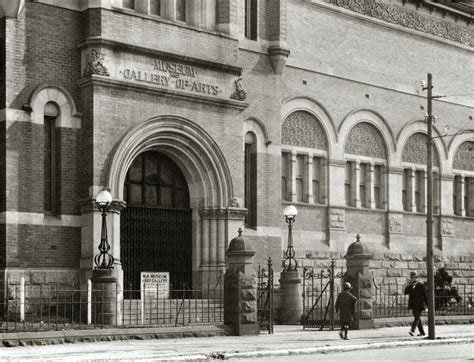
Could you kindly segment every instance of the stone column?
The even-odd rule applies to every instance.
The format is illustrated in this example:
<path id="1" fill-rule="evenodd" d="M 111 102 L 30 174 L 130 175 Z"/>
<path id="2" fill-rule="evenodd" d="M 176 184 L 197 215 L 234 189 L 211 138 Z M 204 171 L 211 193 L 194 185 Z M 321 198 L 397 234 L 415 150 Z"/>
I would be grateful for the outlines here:
<path id="1" fill-rule="evenodd" d="M 359 208 L 361 207 L 360 192 L 360 161 L 357 160 L 352 163 L 351 186 L 351 188 L 352 206 Z"/>
<path id="2" fill-rule="evenodd" d="M 121 270 L 109 269 L 94 269 L 92 272 L 92 323 L 98 325 L 122 325 L 122 299 L 121 301 L 122 292 L 119 281 L 123 278 Z"/>
<path id="3" fill-rule="evenodd" d="M 353 322 L 351 326 L 352 329 L 367 329 L 374 328 L 374 323 L 372 305 L 373 292 L 372 277 L 369 268 L 370 260 L 373 256 L 366 245 L 360 241 L 360 237 L 357 233 L 356 242 L 352 243 L 348 248 L 345 257 L 347 265 L 347 270 L 344 276 L 344 281 L 350 282 L 353 288 L 352 292 L 358 299 L 358 303 L 356 306 L 356 311 Z"/>
<path id="4" fill-rule="evenodd" d="M 255 253 L 248 239 L 242 237 L 242 229 L 239 229 L 239 236 L 231 240 L 227 253 L 227 269 L 225 274 L 224 289 L 224 324 L 230 329 L 230 333 L 237 336 L 248 335 L 255 335 L 259 334 L 259 328 L 257 322 L 257 279 L 253 267 L 253 257 Z"/>
<path id="5" fill-rule="evenodd" d="M 281 272 L 279 281 L 281 290 L 281 324 L 288 325 L 297 325 L 301 324 L 301 319 L 303 311 L 302 289 L 301 286 L 302 279 L 299 275 L 297 270 L 293 271 L 284 271 Z"/>

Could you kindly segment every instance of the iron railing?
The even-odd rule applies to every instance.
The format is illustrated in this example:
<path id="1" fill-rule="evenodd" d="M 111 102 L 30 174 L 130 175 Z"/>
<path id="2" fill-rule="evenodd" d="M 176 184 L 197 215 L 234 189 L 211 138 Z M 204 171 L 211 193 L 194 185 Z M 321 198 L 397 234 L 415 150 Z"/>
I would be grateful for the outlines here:
<path id="1" fill-rule="evenodd" d="M 274 284 L 272 263 L 272 259 L 268 257 L 267 268 L 259 266 L 257 272 L 257 321 L 260 330 L 268 331 L 269 334 L 273 334 L 274 314 Z"/>
<path id="2" fill-rule="evenodd" d="M 337 296 L 342 290 L 342 286 L 344 271 L 342 267 L 338 272 L 336 269 L 334 260 L 332 260 L 329 268 L 325 270 L 316 271 L 311 267 L 303 267 L 303 313 L 302 322 L 303 328 L 318 328 L 321 330 L 326 327 L 333 330 L 339 326 L 339 321 L 335 312 L 335 303 Z"/>
<path id="3" fill-rule="evenodd" d="M 223 283 L 224 270 L 213 274 L 211 281 L 207 280 L 200 286 L 193 289 L 185 286 L 171 286 L 167 295 L 160 295 L 160 289 L 153 295 L 143 293 L 143 289 L 139 290 L 120 290 L 118 285 L 113 284 L 112 290 L 97 290 L 91 287 L 81 289 L 78 285 L 68 288 L 56 286 L 34 285 L 8 285 L 8 297 L 0 301 L 0 332 L 37 331 L 75 329 L 88 329 L 110 327 L 142 327 L 181 326 L 203 324 L 222 324 L 224 319 L 224 288 Z M 122 299 L 123 295 L 138 295 L 142 297 L 138 299 Z"/>
<path id="4" fill-rule="evenodd" d="M 399 317 L 412 316 L 412 312 L 408 308 L 408 295 L 404 294 L 405 285 L 395 284 L 389 284 L 379 285 L 373 280 L 375 291 L 373 306 L 374 318 L 393 317 Z M 435 309 L 436 315 L 470 315 L 474 314 L 474 307 L 473 303 L 474 291 L 473 283 L 470 279 L 468 284 L 460 285 L 454 288 L 435 288 Z"/>

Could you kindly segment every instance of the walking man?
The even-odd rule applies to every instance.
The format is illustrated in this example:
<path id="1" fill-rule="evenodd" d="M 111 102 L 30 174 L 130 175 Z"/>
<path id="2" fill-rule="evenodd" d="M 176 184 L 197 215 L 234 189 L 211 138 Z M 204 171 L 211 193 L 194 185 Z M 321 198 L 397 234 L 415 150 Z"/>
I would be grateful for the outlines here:
<path id="1" fill-rule="evenodd" d="M 340 310 L 340 316 L 341 330 L 339 333 L 340 338 L 345 340 L 349 339 L 347 335 L 349 327 L 352 322 L 355 309 L 355 305 L 357 298 L 349 291 L 353 288 L 349 282 L 344 282 L 344 290 L 338 296 L 336 300 L 335 307 L 337 314 Z"/>
<path id="2" fill-rule="evenodd" d="M 417 278 L 417 274 L 414 270 L 410 274 L 410 279 L 405 289 L 404 293 L 409 295 L 408 308 L 412 310 L 414 318 L 409 334 L 414 337 L 415 330 L 417 326 L 419 331 L 418 336 L 424 336 L 425 334 L 422 323 L 421 318 L 421 314 L 427 304 L 427 297 L 425 287 L 422 283 L 418 282 Z"/>

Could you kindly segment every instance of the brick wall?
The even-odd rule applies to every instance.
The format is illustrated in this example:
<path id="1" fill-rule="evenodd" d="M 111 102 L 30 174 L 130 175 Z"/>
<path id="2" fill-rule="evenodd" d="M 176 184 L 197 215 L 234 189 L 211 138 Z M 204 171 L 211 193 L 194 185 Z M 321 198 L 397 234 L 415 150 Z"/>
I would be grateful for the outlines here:
<path id="1" fill-rule="evenodd" d="M 10 224 L 6 226 L 8 238 L 6 246 L 8 251 L 7 260 L 7 266 L 11 268 L 36 268 L 40 267 L 49 268 L 78 268 L 80 259 L 80 249 L 81 245 L 80 228 L 74 227 L 63 227 L 36 225 Z"/>
<path id="2" fill-rule="evenodd" d="M 7 148 L 7 210 L 12 210 L 24 212 L 43 212 L 43 173 L 44 169 L 43 156 L 43 142 L 44 138 L 43 127 L 40 125 L 24 122 L 15 122 L 9 128 L 6 136 Z"/>
<path id="3" fill-rule="evenodd" d="M 28 103 L 28 99 L 34 88 L 41 84 L 46 83 L 64 86 L 72 96 L 80 111 L 79 92 L 75 82 L 80 78 L 80 52 L 77 46 L 81 40 L 81 13 L 42 4 L 28 2 L 17 19 L 8 19 L 10 25 L 9 29 L 14 39 L 7 39 L 14 45 L 8 52 L 7 68 L 8 72 L 9 90 L 7 101 L 11 107 L 20 109 L 24 104 Z"/>
<path id="4" fill-rule="evenodd" d="M 6 25 L 6 18 L 2 18 L 0 21 L 0 79 L 0 109 L 5 108 L 6 92 L 6 76 L 6 39 L 5 33 Z"/>

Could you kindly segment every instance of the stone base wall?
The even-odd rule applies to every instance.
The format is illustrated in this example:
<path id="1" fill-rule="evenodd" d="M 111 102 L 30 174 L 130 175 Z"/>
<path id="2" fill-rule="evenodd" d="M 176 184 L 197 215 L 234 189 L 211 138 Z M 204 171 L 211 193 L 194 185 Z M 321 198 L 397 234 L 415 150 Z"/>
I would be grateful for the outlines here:
<path id="1" fill-rule="evenodd" d="M 416 270 L 420 281 L 425 281 L 427 276 L 426 265 L 426 257 L 421 255 L 391 253 L 375 254 L 371 261 L 370 268 L 374 277 L 375 281 L 378 286 L 383 286 L 389 284 L 394 284 L 405 285 L 410 274 L 410 271 Z M 434 255 L 434 262 L 435 271 L 442 267 L 453 277 L 452 285 L 457 287 L 465 285 L 472 285 L 474 274 L 474 256 L 465 255 L 463 256 L 446 256 Z"/>
<path id="2" fill-rule="evenodd" d="M 25 296 L 28 297 L 30 292 L 34 288 L 35 292 L 41 288 L 41 292 L 44 297 L 47 298 L 51 295 L 56 295 L 56 290 L 61 291 L 66 291 L 79 290 L 79 270 L 39 270 L 32 269 L 28 270 L 4 270 L 0 272 L 1 285 L 0 289 L 4 296 L 10 299 L 18 298 L 19 288 L 22 276 L 25 280 Z"/>

